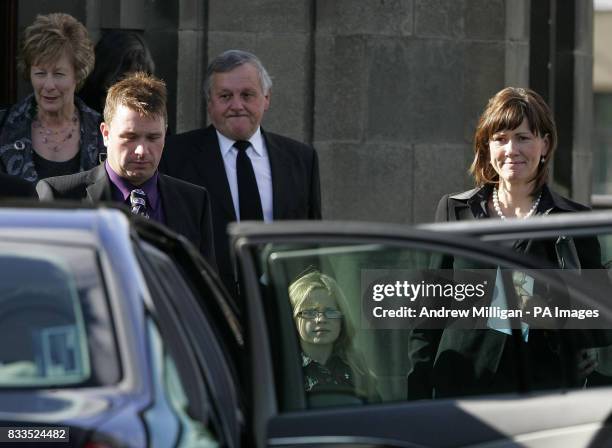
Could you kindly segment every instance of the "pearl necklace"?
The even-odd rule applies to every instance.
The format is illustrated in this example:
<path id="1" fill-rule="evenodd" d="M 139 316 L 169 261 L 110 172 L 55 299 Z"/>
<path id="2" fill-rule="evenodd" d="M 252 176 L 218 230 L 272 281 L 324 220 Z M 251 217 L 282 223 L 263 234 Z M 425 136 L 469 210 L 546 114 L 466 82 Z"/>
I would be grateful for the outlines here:
<path id="1" fill-rule="evenodd" d="M 499 202 L 498 195 L 498 191 L 497 187 L 495 187 L 492 195 L 493 205 L 496 212 L 500 219 L 505 220 L 506 218 L 501 209 Z M 522 219 L 526 219 L 532 216 L 536 211 L 540 201 L 542 192 L 541 191 L 537 197 L 528 213 Z"/>

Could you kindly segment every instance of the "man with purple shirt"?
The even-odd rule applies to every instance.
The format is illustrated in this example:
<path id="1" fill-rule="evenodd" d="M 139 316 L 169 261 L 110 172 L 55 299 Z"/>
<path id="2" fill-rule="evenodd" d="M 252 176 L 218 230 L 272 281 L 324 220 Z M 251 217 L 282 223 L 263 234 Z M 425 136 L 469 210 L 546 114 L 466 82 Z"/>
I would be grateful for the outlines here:
<path id="1" fill-rule="evenodd" d="M 93 203 L 104 201 L 115 201 L 129 206 L 133 212 L 157 221 L 188 238 L 215 267 L 209 195 L 204 188 L 158 173 L 157 169 L 163 151 L 167 123 L 166 100 L 166 87 L 162 80 L 143 73 L 135 73 L 118 82 L 109 89 L 104 110 L 104 121 L 100 127 L 107 151 L 106 162 L 90 170 L 71 175 L 48 178 L 40 181 L 36 188 L 41 200 L 66 199 L 87 201 Z"/>

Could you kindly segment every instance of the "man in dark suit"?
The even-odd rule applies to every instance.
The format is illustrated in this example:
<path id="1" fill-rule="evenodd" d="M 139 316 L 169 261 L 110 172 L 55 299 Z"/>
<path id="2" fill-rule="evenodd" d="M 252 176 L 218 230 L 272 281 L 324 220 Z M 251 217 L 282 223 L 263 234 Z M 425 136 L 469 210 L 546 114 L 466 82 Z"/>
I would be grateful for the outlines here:
<path id="1" fill-rule="evenodd" d="M 211 194 L 215 243 L 220 274 L 229 290 L 235 294 L 236 274 L 230 260 L 226 226 L 233 221 L 248 220 L 321 219 L 319 171 L 317 154 L 312 147 L 288 138 L 264 131 L 260 126 L 262 119 L 270 104 L 271 79 L 259 59 L 253 54 L 238 50 L 229 50 L 216 57 L 208 67 L 204 89 L 207 97 L 207 110 L 212 124 L 206 128 L 168 137 L 166 144 L 167 148 L 160 166 L 160 171 L 205 187 Z"/>
<path id="2" fill-rule="evenodd" d="M 17 177 L 2 173 L 0 173 L 0 198 L 4 199 L 13 198 L 36 198 L 37 196 L 33 183 L 29 182 Z"/>
<path id="3" fill-rule="evenodd" d="M 208 193 L 204 188 L 158 173 L 158 165 L 163 151 L 167 123 L 166 100 L 166 88 L 163 81 L 143 73 L 135 73 L 112 86 L 108 92 L 104 112 L 104 121 L 100 127 L 107 152 L 106 162 L 88 171 L 66 176 L 43 179 L 36 185 L 40 200 L 63 199 L 84 200 L 94 203 L 102 201 L 114 201 L 128 205 L 134 213 L 153 219 L 184 235 L 196 246 L 212 265 L 216 267 L 212 234 L 212 226 Z"/>

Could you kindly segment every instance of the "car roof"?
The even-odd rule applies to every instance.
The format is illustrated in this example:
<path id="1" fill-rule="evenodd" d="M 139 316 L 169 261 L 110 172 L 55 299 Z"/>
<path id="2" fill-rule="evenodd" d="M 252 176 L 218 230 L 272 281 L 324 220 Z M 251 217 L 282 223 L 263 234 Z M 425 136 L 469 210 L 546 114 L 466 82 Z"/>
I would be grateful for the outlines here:
<path id="1" fill-rule="evenodd" d="M 150 241 L 162 238 L 166 240 L 180 238 L 177 234 L 155 222 L 131 215 L 126 207 L 110 203 L 104 203 L 94 206 L 78 202 L 64 201 L 48 202 L 22 202 L 0 204 L 0 238 L 15 240 L 41 241 L 76 244 L 87 244 L 111 249 L 117 245 L 126 245 L 133 236 Z"/>

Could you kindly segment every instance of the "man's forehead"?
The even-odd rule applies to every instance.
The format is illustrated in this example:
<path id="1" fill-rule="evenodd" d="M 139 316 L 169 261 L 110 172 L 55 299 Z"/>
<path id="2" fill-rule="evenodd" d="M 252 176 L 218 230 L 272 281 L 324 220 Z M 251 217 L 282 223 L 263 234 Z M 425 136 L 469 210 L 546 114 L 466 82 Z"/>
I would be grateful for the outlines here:
<path id="1" fill-rule="evenodd" d="M 232 83 L 232 87 L 236 87 L 236 84 L 246 87 L 252 85 L 260 87 L 261 85 L 260 75 L 256 67 L 249 63 L 245 63 L 232 69 L 232 70 L 224 72 L 215 72 L 212 76 L 212 86 L 219 88 L 226 88 Z"/>
<path id="2" fill-rule="evenodd" d="M 130 105 L 121 104 L 117 108 L 110 122 L 117 124 L 122 122 L 125 123 L 127 119 L 127 121 L 150 122 L 162 121 L 165 125 L 165 120 L 163 114 L 159 113 L 146 113 L 141 110 L 138 110 L 129 106 Z"/>

